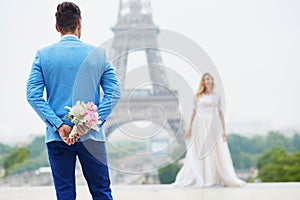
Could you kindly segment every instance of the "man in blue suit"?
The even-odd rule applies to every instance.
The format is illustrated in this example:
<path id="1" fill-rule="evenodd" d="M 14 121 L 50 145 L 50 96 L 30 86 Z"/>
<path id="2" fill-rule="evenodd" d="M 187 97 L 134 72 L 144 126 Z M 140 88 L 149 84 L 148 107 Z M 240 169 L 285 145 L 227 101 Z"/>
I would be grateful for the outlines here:
<path id="1" fill-rule="evenodd" d="M 83 173 L 88 185 L 91 194 L 94 200 L 100 200 L 112 199 L 109 174 L 107 163 L 104 131 L 102 127 L 106 120 L 121 97 L 119 83 L 115 71 L 108 61 L 104 50 L 84 43 L 79 40 L 81 33 L 81 13 L 79 7 L 73 3 L 69 2 L 64 2 L 58 5 L 56 15 L 56 30 L 61 33 L 61 40 L 57 43 L 37 51 L 28 81 L 27 86 L 27 99 L 28 101 L 47 126 L 46 131 L 46 143 L 55 187 L 56 191 L 57 199 L 71 200 L 76 199 L 75 178 L 75 170 L 76 156 L 79 159 Z M 77 100 L 88 102 L 92 100 L 98 107 L 98 113 L 102 122 L 100 126 L 100 131 L 89 130 L 85 135 L 82 127 L 77 127 L 78 134 L 73 138 L 68 137 L 74 124 L 64 118 L 67 113 L 65 106 L 73 106 Z M 43 98 L 44 89 L 46 89 L 47 97 L 47 101 Z M 100 99 L 100 85 L 104 94 L 102 99 Z"/>

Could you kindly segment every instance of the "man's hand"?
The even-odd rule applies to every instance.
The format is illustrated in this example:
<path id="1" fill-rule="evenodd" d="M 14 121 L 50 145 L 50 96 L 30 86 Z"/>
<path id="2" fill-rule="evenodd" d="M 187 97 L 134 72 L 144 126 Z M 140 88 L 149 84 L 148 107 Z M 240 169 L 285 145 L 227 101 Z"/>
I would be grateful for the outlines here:
<path id="1" fill-rule="evenodd" d="M 69 145 L 73 145 L 79 138 L 79 135 L 75 135 L 75 137 L 73 138 L 69 138 L 69 134 L 71 133 L 72 127 L 68 126 L 70 125 L 63 124 L 57 129 L 59 130 L 57 130 L 61 138 L 65 143 Z"/>
<path id="2" fill-rule="evenodd" d="M 77 135 L 81 135 L 79 136 L 87 134 L 87 132 L 91 129 L 83 125 L 76 125 L 76 131 Z"/>

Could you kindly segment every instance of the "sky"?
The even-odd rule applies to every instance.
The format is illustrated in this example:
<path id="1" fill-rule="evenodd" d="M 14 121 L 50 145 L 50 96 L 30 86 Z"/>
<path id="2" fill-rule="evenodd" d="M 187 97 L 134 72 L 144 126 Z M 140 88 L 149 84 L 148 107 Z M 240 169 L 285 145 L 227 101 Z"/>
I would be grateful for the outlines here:
<path id="1" fill-rule="evenodd" d="M 151 0 L 154 22 L 161 28 L 171 30 L 184 35 L 200 45 L 211 59 L 216 67 L 223 83 L 226 101 L 226 121 L 233 130 L 248 131 L 261 133 L 265 130 L 300 130 L 299 106 L 300 98 L 299 86 L 300 64 L 299 54 L 300 50 L 300 1 L 296 0 L 189 0 L 182 1 L 165 0 Z M 44 124 L 26 101 L 26 84 L 36 50 L 55 42 L 59 41 L 60 36 L 54 28 L 55 20 L 54 15 L 57 4 L 62 1 L 50 0 L 37 1 L 33 0 L 14 0 L 8 1 L 0 0 L 0 30 L 0 89 L 1 93 L 0 106 L 1 113 L 0 118 L 0 140 L 5 142 L 18 141 L 35 134 L 42 134 L 46 131 Z M 119 0 L 78 0 L 74 1 L 81 9 L 82 13 L 83 27 L 81 40 L 97 46 L 114 36 L 110 28 L 116 24 Z M 190 74 L 193 91 L 197 88 L 200 77 Z M 189 120 L 188 115 L 184 116 Z"/>

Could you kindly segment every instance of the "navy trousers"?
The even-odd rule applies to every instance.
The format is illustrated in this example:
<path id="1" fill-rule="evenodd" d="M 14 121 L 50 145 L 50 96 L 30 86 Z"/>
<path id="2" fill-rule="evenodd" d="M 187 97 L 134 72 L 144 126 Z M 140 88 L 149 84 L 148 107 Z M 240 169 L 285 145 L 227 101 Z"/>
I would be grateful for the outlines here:
<path id="1" fill-rule="evenodd" d="M 107 163 L 106 147 L 104 142 L 100 142 L 89 139 L 83 142 L 77 142 L 73 145 L 69 146 L 61 141 L 55 141 L 47 143 L 48 155 L 52 172 L 56 194 L 58 200 L 76 200 L 75 174 L 76 156 L 78 156 L 84 176 L 86 180 L 91 194 L 94 200 L 112 200 L 110 185 L 110 181 Z"/>

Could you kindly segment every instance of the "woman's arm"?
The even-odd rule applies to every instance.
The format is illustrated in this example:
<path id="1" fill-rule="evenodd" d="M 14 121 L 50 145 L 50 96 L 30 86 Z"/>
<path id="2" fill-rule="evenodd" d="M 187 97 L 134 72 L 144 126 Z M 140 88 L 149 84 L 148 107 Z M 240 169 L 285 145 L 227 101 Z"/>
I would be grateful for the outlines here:
<path id="1" fill-rule="evenodd" d="M 189 128 L 185 134 L 186 139 L 187 138 L 190 138 L 191 134 L 192 126 L 195 116 L 196 112 L 196 109 L 193 109 L 191 118 Z"/>
<path id="2" fill-rule="evenodd" d="M 224 115 L 222 111 L 220 110 L 219 109 L 219 114 L 223 129 L 223 138 L 225 142 L 227 139 L 227 135 L 225 125 Z"/>
<path id="3" fill-rule="evenodd" d="M 191 118 L 189 128 L 190 130 L 192 127 L 192 125 L 195 117 L 196 111 L 197 110 L 193 109 Z"/>

